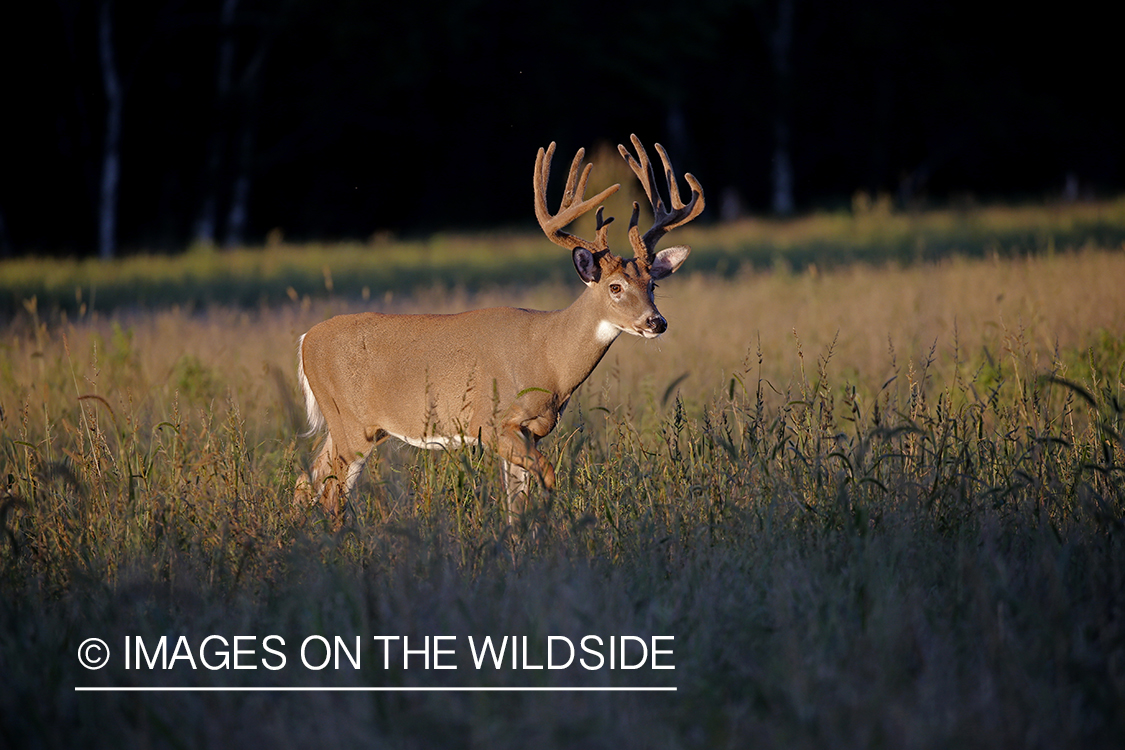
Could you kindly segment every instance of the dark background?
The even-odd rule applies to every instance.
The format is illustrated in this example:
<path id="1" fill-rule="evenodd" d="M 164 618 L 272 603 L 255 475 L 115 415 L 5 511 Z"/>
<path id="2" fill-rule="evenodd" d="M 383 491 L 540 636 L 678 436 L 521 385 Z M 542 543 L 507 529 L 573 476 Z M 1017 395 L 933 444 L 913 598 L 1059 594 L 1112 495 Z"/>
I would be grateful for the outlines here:
<path id="1" fill-rule="evenodd" d="M 630 133 L 666 144 L 680 171 L 693 171 L 709 192 L 708 222 L 732 215 L 735 204 L 752 213 L 786 212 L 775 196 L 773 168 L 783 150 L 790 157 L 795 210 L 845 206 L 857 190 L 889 192 L 900 205 L 932 205 L 954 200 L 1037 200 L 1117 192 L 1125 183 L 1119 104 L 1122 67 L 1120 31 L 1093 4 L 1074 2 L 1044 6 L 953 1 L 697 0 L 690 2 L 375 2 L 359 0 L 115 0 L 106 16 L 121 94 L 115 251 L 179 250 L 198 239 L 258 243 L 275 227 L 289 240 L 364 238 L 379 230 L 422 234 L 436 230 L 533 225 L 530 184 L 535 149 L 557 139 L 563 161 L 579 146 L 624 142 Z M 0 14 L 0 55 L 4 83 L 0 111 L 0 253 L 97 254 L 109 101 L 99 40 L 103 2 L 9 2 Z"/>

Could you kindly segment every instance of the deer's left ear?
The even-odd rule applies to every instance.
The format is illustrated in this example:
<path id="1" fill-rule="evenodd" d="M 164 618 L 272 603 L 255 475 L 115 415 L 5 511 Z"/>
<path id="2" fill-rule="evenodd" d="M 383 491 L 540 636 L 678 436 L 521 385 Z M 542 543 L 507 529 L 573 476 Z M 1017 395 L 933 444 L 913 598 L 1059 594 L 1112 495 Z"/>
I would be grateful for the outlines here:
<path id="1" fill-rule="evenodd" d="M 660 251 L 654 259 L 650 267 L 650 275 L 655 280 L 661 279 L 678 270 L 690 253 L 690 246 L 673 246 Z"/>
<path id="2" fill-rule="evenodd" d="M 599 280 L 601 272 L 600 266 L 589 249 L 580 246 L 573 249 L 572 257 L 575 267 L 580 277 L 587 285 L 591 285 L 595 283 Z"/>

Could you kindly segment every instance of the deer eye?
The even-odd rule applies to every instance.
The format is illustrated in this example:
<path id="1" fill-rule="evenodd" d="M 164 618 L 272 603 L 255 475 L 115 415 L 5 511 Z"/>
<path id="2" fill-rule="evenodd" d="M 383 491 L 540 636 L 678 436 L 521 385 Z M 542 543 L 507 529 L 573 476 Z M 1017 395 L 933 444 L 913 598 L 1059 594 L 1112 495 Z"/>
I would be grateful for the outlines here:
<path id="1" fill-rule="evenodd" d="M 609 287 L 610 292 L 615 295 L 622 293 L 622 286 L 618 283 L 612 283 Z"/>

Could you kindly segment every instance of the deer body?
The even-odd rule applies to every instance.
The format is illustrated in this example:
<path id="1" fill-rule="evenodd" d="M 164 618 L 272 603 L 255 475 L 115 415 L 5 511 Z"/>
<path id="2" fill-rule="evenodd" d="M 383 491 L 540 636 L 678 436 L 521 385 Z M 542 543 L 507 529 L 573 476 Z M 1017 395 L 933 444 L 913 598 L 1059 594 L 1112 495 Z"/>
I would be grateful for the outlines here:
<path id="1" fill-rule="evenodd" d="M 312 432 L 327 428 L 327 436 L 308 477 L 299 478 L 296 495 L 302 501 L 317 495 L 339 524 L 342 503 L 375 445 L 390 435 L 423 449 L 481 443 L 502 457 L 510 515 L 523 510 L 530 478 L 535 475 L 549 491 L 554 485 L 554 469 L 537 448 L 538 441 L 552 431 L 574 390 L 584 382 L 622 331 L 648 338 L 660 335 L 667 327 L 653 300 L 654 281 L 675 271 L 689 254 L 687 247 L 672 247 L 653 255 L 651 245 L 626 261 L 608 252 L 604 223 L 598 210 L 598 240 L 594 243 L 564 233 L 561 228 L 595 206 L 620 186 L 614 186 L 587 201 L 582 199 L 590 165 L 576 184 L 582 150 L 574 161 L 558 217 L 546 212 L 545 191 L 553 143 L 545 157 L 541 149 L 536 167 L 536 211 L 549 238 L 572 250 L 573 265 L 588 288 L 568 307 L 557 312 L 495 307 L 449 315 L 395 315 L 368 313 L 336 316 L 313 327 L 300 339 L 298 373 Z M 679 222 L 684 224 L 702 210 L 702 192 L 692 177 L 693 201 L 686 207 L 680 202 L 667 158 L 661 149 Z M 642 163 L 630 161 L 639 176 L 652 168 L 634 135 Z M 658 195 L 654 203 L 656 222 L 646 237 L 672 223 L 660 224 L 662 205 Z M 629 232 L 635 246 L 641 241 L 636 229 L 637 204 Z"/>
<path id="2" fill-rule="evenodd" d="M 598 339 L 595 327 L 581 325 L 581 301 L 557 313 L 497 307 L 452 315 L 385 315 L 370 313 L 334 317 L 311 329 L 301 342 L 302 362 L 327 362 L 319 367 L 306 365 L 303 386 L 312 393 L 340 457 L 349 464 L 368 455 L 374 443 L 389 435 L 419 447 L 437 447 L 482 441 L 497 449 L 516 438 L 518 453 L 525 449 L 525 442 L 547 436 L 575 388 L 582 383 L 607 351 L 612 339 Z"/>

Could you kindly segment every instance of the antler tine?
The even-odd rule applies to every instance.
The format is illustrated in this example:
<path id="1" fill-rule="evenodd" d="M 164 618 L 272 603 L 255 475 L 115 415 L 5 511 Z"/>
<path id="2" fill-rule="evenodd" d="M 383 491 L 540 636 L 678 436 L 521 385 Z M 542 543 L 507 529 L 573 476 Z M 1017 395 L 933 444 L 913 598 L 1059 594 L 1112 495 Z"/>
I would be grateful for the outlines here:
<path id="1" fill-rule="evenodd" d="M 638 152 L 635 159 L 625 146 L 619 145 L 620 152 L 639 179 L 653 208 L 654 220 L 652 227 L 641 237 L 637 227 L 639 216 L 639 205 L 635 202 L 629 230 L 629 236 L 636 258 L 645 265 L 651 264 L 655 246 L 666 232 L 690 222 L 702 212 L 705 204 L 702 188 L 694 176 L 686 172 L 685 178 L 692 190 L 691 200 L 685 205 L 681 199 L 675 174 L 665 150 L 660 144 L 655 144 L 663 165 L 671 203 L 671 211 L 666 208 L 656 185 L 654 169 L 642 144 L 635 134 L 629 138 Z"/>
<path id="2" fill-rule="evenodd" d="M 614 216 L 603 220 L 603 216 L 604 206 L 599 206 L 595 215 L 596 225 L 596 237 L 595 244 L 598 251 L 603 251 L 608 250 L 608 225 L 614 221 Z"/>
<path id="3" fill-rule="evenodd" d="M 571 206 L 576 198 L 581 202 L 593 165 L 588 163 L 583 167 L 585 148 L 579 148 L 572 162 L 560 206 L 560 212 Z M 581 177 L 579 178 L 579 169 L 581 169 Z"/>
<path id="4" fill-rule="evenodd" d="M 679 196 L 678 183 L 676 179 L 668 156 L 661 144 L 655 143 L 654 145 L 661 159 L 664 169 L 666 180 L 669 186 L 670 198 L 673 209 L 678 209 L 684 206 Z"/>
<path id="5" fill-rule="evenodd" d="M 619 151 L 638 178 L 652 206 L 662 206 L 662 199 L 655 187 L 655 176 L 646 151 L 636 135 L 631 135 L 631 140 L 637 150 L 638 158 L 634 157 L 624 145 L 618 144 Z"/>
<path id="6" fill-rule="evenodd" d="M 581 246 L 593 251 L 605 248 L 606 241 L 603 226 L 610 222 L 601 222 L 599 213 L 597 243 L 566 233 L 563 228 L 582 215 L 597 207 L 609 196 L 620 188 L 619 184 L 612 185 L 597 195 L 584 200 L 584 195 L 593 164 L 588 164 L 580 171 L 585 153 L 584 149 L 579 149 L 572 163 L 558 213 L 552 216 L 547 205 L 546 190 L 550 174 L 550 168 L 556 145 L 553 141 L 546 150 L 540 148 L 537 154 L 534 177 L 535 211 L 539 224 L 549 239 L 556 244 L 571 249 Z"/>

